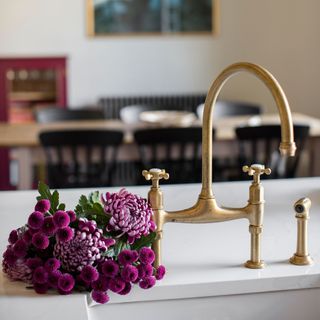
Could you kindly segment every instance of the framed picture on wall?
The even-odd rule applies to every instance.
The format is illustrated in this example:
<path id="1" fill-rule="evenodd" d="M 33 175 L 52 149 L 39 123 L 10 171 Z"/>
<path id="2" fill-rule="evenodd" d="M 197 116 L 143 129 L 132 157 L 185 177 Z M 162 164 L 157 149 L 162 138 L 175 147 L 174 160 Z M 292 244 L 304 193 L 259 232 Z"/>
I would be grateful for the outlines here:
<path id="1" fill-rule="evenodd" d="M 89 36 L 126 35 L 159 35 L 182 34 L 216 34 L 218 30 L 219 8 L 219 0 L 87 0 L 87 31 Z"/>

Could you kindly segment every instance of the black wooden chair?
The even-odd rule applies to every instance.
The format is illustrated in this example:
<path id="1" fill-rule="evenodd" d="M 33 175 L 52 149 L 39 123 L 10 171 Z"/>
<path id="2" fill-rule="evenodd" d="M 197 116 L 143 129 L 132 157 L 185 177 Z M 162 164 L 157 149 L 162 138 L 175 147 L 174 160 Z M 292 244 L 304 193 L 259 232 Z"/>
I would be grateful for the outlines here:
<path id="1" fill-rule="evenodd" d="M 223 100 L 218 100 L 215 105 L 214 112 L 213 110 L 214 115 L 214 119 L 218 119 L 220 118 L 233 116 L 250 115 L 258 115 L 262 113 L 262 108 L 260 105 L 244 102 L 233 101 Z M 200 119 L 202 119 L 204 104 L 200 104 L 197 108 L 197 114 Z"/>
<path id="2" fill-rule="evenodd" d="M 67 109 L 56 107 L 54 107 L 39 109 L 35 111 L 35 118 L 38 123 L 47 123 L 60 121 L 83 120 L 99 120 L 104 119 L 104 114 L 102 110 L 98 109 L 89 108 L 85 109 Z"/>
<path id="3" fill-rule="evenodd" d="M 279 150 L 279 146 L 281 138 L 281 129 L 280 125 L 262 125 L 260 126 L 256 126 L 240 127 L 236 128 L 236 135 L 239 142 L 239 173 L 243 165 L 250 165 L 254 163 L 261 163 L 272 169 L 272 174 L 268 177 L 273 178 L 292 178 L 296 176 L 298 166 L 301 154 L 309 134 L 309 126 L 305 125 L 294 125 L 294 137 L 297 147 L 297 149 L 295 157 L 281 157 Z M 246 179 L 247 175 L 243 174 L 238 178 L 242 179 Z"/>
<path id="4" fill-rule="evenodd" d="M 169 183 L 186 183 L 201 182 L 201 157 L 202 129 L 199 127 L 188 127 L 184 128 L 179 127 L 169 128 L 147 129 L 139 130 L 134 133 L 134 137 L 139 149 L 141 159 L 138 168 L 139 177 L 142 169 L 159 168 L 165 169 L 170 175 Z M 138 183 L 145 184 L 145 180 L 139 178 Z"/>
<path id="5" fill-rule="evenodd" d="M 123 142 L 123 133 L 120 131 L 104 130 L 65 130 L 61 131 L 51 131 L 41 132 L 39 136 L 40 141 L 45 150 L 47 161 L 47 177 L 48 183 L 51 188 L 99 187 L 113 185 L 113 179 L 116 168 L 116 161 L 118 146 Z"/>

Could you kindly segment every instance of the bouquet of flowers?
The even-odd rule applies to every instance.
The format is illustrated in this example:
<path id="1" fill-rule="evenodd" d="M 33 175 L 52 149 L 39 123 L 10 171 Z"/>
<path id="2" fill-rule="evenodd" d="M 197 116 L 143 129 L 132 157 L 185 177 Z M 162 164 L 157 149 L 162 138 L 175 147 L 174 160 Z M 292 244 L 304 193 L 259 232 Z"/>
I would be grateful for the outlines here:
<path id="1" fill-rule="evenodd" d="M 93 192 L 87 197 L 82 195 L 74 211 L 65 209 L 65 204 L 59 202 L 59 195 L 57 191 L 51 192 L 45 184 L 39 183 L 39 195 L 33 212 L 29 215 L 27 224 L 10 232 L 7 248 L 3 255 L 2 267 L 5 274 L 12 280 L 21 280 L 29 284 L 38 293 L 45 293 L 49 290 L 55 289 L 61 294 L 69 294 L 75 290 L 91 292 L 92 299 L 99 303 L 105 303 L 109 301 L 108 290 L 123 295 L 129 294 L 133 284 L 137 284 L 144 289 L 153 287 L 157 280 L 161 280 L 165 275 L 165 266 L 153 267 L 155 255 L 150 247 L 155 238 L 155 232 L 156 226 L 152 220 L 152 210 L 147 200 L 122 189 L 118 192 L 100 195 L 98 191 Z"/>

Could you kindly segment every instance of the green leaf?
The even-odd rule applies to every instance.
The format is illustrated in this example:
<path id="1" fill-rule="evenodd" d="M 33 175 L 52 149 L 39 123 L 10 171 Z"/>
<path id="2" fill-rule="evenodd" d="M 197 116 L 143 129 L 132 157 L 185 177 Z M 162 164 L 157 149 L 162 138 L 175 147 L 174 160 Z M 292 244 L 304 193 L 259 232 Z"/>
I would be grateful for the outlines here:
<path id="1" fill-rule="evenodd" d="M 114 252 L 114 256 L 118 256 L 121 251 L 126 249 L 130 249 L 130 246 L 127 241 L 121 238 L 119 238 L 116 243 L 113 247 Z"/>
<path id="2" fill-rule="evenodd" d="M 57 190 L 56 190 L 52 193 L 51 202 L 51 207 L 52 207 L 54 211 L 58 211 L 57 210 L 59 203 L 59 194 Z"/>
<path id="3" fill-rule="evenodd" d="M 65 206 L 66 207 L 64 203 L 61 203 L 60 205 L 59 203 L 58 210 L 65 210 Z"/>
<path id="4" fill-rule="evenodd" d="M 49 187 L 44 183 L 40 181 L 38 185 L 38 191 L 40 195 L 40 196 L 37 197 L 37 200 L 46 199 L 50 199 L 51 197 L 51 193 Z"/>
<path id="5" fill-rule="evenodd" d="M 142 237 L 136 240 L 132 246 L 131 245 L 132 250 L 138 250 L 142 248 L 143 247 L 150 247 L 154 241 L 156 237 L 156 232 L 153 232 L 148 235 L 144 237 Z"/>
<path id="6" fill-rule="evenodd" d="M 49 187 L 44 183 L 40 181 L 38 185 L 38 191 L 40 195 L 37 198 L 38 201 L 42 199 L 48 199 L 50 202 L 51 207 L 49 211 L 52 215 L 53 214 L 58 210 L 63 210 L 65 209 L 65 205 L 63 203 L 59 204 L 59 194 L 57 190 L 55 190 L 52 194 Z"/>
<path id="7" fill-rule="evenodd" d="M 115 256 L 115 252 L 113 247 L 110 248 L 105 252 L 101 254 L 102 256 L 106 257 L 111 258 Z"/>
<path id="8" fill-rule="evenodd" d="M 89 198 L 91 203 L 100 203 L 100 198 L 99 191 L 95 191 L 91 193 L 90 192 Z"/>
<path id="9" fill-rule="evenodd" d="M 109 222 L 110 218 L 111 217 L 104 212 L 104 208 L 101 202 L 100 201 L 100 196 L 98 191 L 97 191 L 90 193 L 88 197 L 82 195 L 79 200 L 78 204 L 75 209 L 78 218 L 83 217 L 81 218 L 86 218 L 90 220 L 94 220 L 97 222 L 97 226 L 102 229 L 106 229 L 105 228 Z"/>

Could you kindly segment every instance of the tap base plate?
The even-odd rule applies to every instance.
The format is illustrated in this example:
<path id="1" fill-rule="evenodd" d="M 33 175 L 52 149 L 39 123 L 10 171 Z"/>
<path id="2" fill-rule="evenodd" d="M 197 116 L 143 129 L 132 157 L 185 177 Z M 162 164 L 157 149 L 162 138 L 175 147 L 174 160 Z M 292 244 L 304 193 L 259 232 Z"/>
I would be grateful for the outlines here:
<path id="1" fill-rule="evenodd" d="M 299 256 L 295 254 L 290 258 L 289 262 L 292 264 L 297 265 L 309 265 L 314 263 L 313 259 L 309 256 L 311 255 L 301 256 Z"/>
<path id="2" fill-rule="evenodd" d="M 263 260 L 261 260 L 257 262 L 251 261 L 253 260 L 249 260 L 243 265 L 247 268 L 254 269 L 261 269 L 265 267 L 265 264 Z"/>

